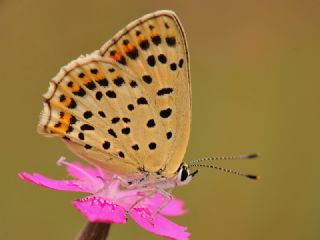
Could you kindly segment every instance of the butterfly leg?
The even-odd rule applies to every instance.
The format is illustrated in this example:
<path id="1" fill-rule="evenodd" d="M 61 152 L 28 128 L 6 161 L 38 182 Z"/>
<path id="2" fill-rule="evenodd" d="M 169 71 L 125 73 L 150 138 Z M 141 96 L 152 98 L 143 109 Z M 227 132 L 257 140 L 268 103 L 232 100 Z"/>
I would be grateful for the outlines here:
<path id="1" fill-rule="evenodd" d="M 142 195 L 127 209 L 129 210 L 126 210 L 126 217 L 128 216 L 130 211 L 140 203 L 144 200 L 150 197 L 156 193 L 157 191 L 157 189 L 156 188 L 152 188 L 147 190 L 141 191 L 142 193 Z"/>
<path id="2" fill-rule="evenodd" d="M 171 187 L 166 190 L 162 189 L 163 188 L 158 188 L 158 193 L 159 191 L 164 198 L 165 198 L 155 211 L 153 213 L 151 217 L 151 222 L 153 225 L 154 219 L 158 213 L 168 205 L 173 198 L 172 193 L 172 192 L 174 188 L 175 187 Z"/>
<path id="3" fill-rule="evenodd" d="M 99 195 L 105 193 L 112 185 L 116 185 L 117 186 L 125 181 L 124 179 L 118 176 L 114 175 L 109 178 L 104 179 L 103 177 L 99 176 L 96 177 L 101 180 L 103 184 L 103 186 L 95 192 L 95 195 Z"/>

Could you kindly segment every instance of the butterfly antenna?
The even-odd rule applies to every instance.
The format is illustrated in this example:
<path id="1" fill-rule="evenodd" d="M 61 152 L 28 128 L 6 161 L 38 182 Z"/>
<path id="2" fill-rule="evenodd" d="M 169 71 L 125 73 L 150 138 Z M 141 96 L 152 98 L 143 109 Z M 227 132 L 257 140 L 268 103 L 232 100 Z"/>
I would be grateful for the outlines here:
<path id="1" fill-rule="evenodd" d="M 217 161 L 224 160 L 228 160 L 245 159 L 253 159 L 258 157 L 258 154 L 254 153 L 255 154 L 247 154 L 232 156 L 225 156 L 207 157 L 198 159 L 190 161 L 189 164 L 200 163 L 198 162 L 209 161 L 214 161 L 219 160 Z"/>
<path id="2" fill-rule="evenodd" d="M 234 170 L 212 165 L 202 164 L 191 164 L 193 165 L 189 165 L 189 167 L 197 167 L 206 168 L 210 168 L 222 171 L 224 172 L 233 174 L 245 177 L 251 179 L 256 180 L 260 180 L 261 178 L 260 176 L 256 175 L 248 174 L 239 172 L 239 171 Z"/>

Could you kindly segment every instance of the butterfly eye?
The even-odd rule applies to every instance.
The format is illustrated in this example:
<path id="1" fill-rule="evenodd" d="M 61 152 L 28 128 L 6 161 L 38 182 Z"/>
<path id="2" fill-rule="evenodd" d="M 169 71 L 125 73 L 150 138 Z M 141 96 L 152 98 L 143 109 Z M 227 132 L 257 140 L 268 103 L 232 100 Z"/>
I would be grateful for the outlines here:
<path id="1" fill-rule="evenodd" d="M 187 164 L 183 163 L 184 164 L 181 164 L 177 174 L 177 177 L 176 184 L 179 186 L 188 184 L 192 179 L 198 172 L 198 170 L 195 171 L 191 173 L 190 170 L 189 166 Z"/>
<path id="2" fill-rule="evenodd" d="M 182 185 L 186 184 L 191 180 L 190 173 L 188 166 L 186 164 L 182 164 L 179 170 L 178 174 L 177 183 L 178 185 Z"/>
<path id="3" fill-rule="evenodd" d="M 189 174 L 189 173 L 188 169 L 184 166 L 182 168 L 180 179 L 181 182 L 183 182 L 188 178 Z"/>

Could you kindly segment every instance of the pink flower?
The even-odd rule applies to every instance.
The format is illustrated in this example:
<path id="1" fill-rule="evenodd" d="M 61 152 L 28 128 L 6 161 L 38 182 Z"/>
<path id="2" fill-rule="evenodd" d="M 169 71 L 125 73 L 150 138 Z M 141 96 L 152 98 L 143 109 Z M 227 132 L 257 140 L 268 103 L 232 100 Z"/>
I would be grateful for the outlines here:
<path id="1" fill-rule="evenodd" d="M 77 162 L 71 163 L 66 162 L 63 157 L 58 161 L 58 165 L 65 165 L 69 174 L 75 179 L 71 180 L 57 180 L 48 178 L 36 173 L 31 174 L 24 172 L 18 174 L 20 178 L 28 182 L 44 187 L 61 191 L 82 192 L 90 193 L 90 195 L 72 202 L 73 206 L 79 210 L 90 222 L 100 222 L 118 224 L 123 224 L 127 222 L 126 215 L 127 210 L 131 218 L 139 225 L 143 228 L 155 234 L 163 236 L 172 239 L 177 239 L 182 240 L 189 239 L 190 233 L 186 232 L 186 227 L 182 227 L 164 217 L 167 216 L 178 216 L 184 214 L 183 205 L 183 201 L 173 198 L 153 219 L 153 214 L 166 199 L 158 192 L 151 197 L 147 198 L 140 202 L 130 210 L 130 206 L 144 195 L 139 189 L 135 189 L 131 190 L 120 187 L 120 181 L 117 177 L 106 172 L 99 168 L 86 167 Z"/>

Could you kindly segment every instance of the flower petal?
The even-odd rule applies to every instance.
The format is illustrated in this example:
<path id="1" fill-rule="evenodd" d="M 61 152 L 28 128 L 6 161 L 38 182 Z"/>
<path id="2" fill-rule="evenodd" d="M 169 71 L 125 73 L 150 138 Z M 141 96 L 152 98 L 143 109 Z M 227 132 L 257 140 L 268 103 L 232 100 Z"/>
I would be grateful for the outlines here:
<path id="1" fill-rule="evenodd" d="M 130 211 L 130 215 L 135 222 L 143 228 L 153 233 L 166 237 L 170 239 L 182 240 L 186 240 L 189 239 L 190 233 L 185 231 L 187 227 L 180 226 L 169 220 L 160 215 L 156 215 L 153 221 L 151 221 L 151 218 L 152 214 L 149 209 L 145 208 L 134 208 L 134 209 Z"/>
<path id="2" fill-rule="evenodd" d="M 81 185 L 91 193 L 95 193 L 103 188 L 106 182 L 105 179 L 106 181 L 103 171 L 99 168 L 94 169 L 94 168 L 87 166 L 85 166 L 77 162 L 70 163 L 66 161 L 65 157 L 61 157 L 57 162 L 58 165 L 65 165 L 69 174 L 70 175 L 75 178 L 81 180 Z"/>
<path id="3" fill-rule="evenodd" d="M 183 209 L 184 205 L 184 202 L 181 200 L 174 198 L 167 203 L 167 205 L 159 212 L 162 214 L 168 216 L 179 216 L 185 214 L 186 210 Z M 157 211 L 160 206 L 167 200 L 164 196 L 159 193 L 157 193 L 152 199 L 148 200 L 148 207 L 151 208 L 152 211 Z"/>
<path id="4" fill-rule="evenodd" d="M 86 179 L 90 176 L 91 177 L 101 177 L 99 171 L 93 168 L 86 166 L 85 166 L 78 162 L 70 162 L 72 163 L 67 163 L 67 171 L 69 175 L 75 178 L 80 179 Z"/>
<path id="5" fill-rule="evenodd" d="M 183 209 L 184 205 L 184 202 L 181 200 L 176 199 L 172 199 L 168 204 L 168 205 L 161 210 L 160 213 L 167 216 L 178 216 L 182 215 L 186 213 L 186 211 L 187 210 Z"/>
<path id="6" fill-rule="evenodd" d="M 73 206 L 77 208 L 90 222 L 101 222 L 108 223 L 121 224 L 126 223 L 126 219 L 125 210 L 118 205 L 112 202 L 100 197 L 91 196 L 89 197 L 83 198 L 76 201 L 73 201 Z"/>
<path id="7" fill-rule="evenodd" d="M 37 173 L 31 174 L 24 172 L 22 172 L 18 174 L 20 178 L 28 182 L 44 187 L 57 190 L 65 191 L 86 192 L 90 192 L 89 190 L 78 181 L 76 180 L 58 180 L 47 178 Z"/>

